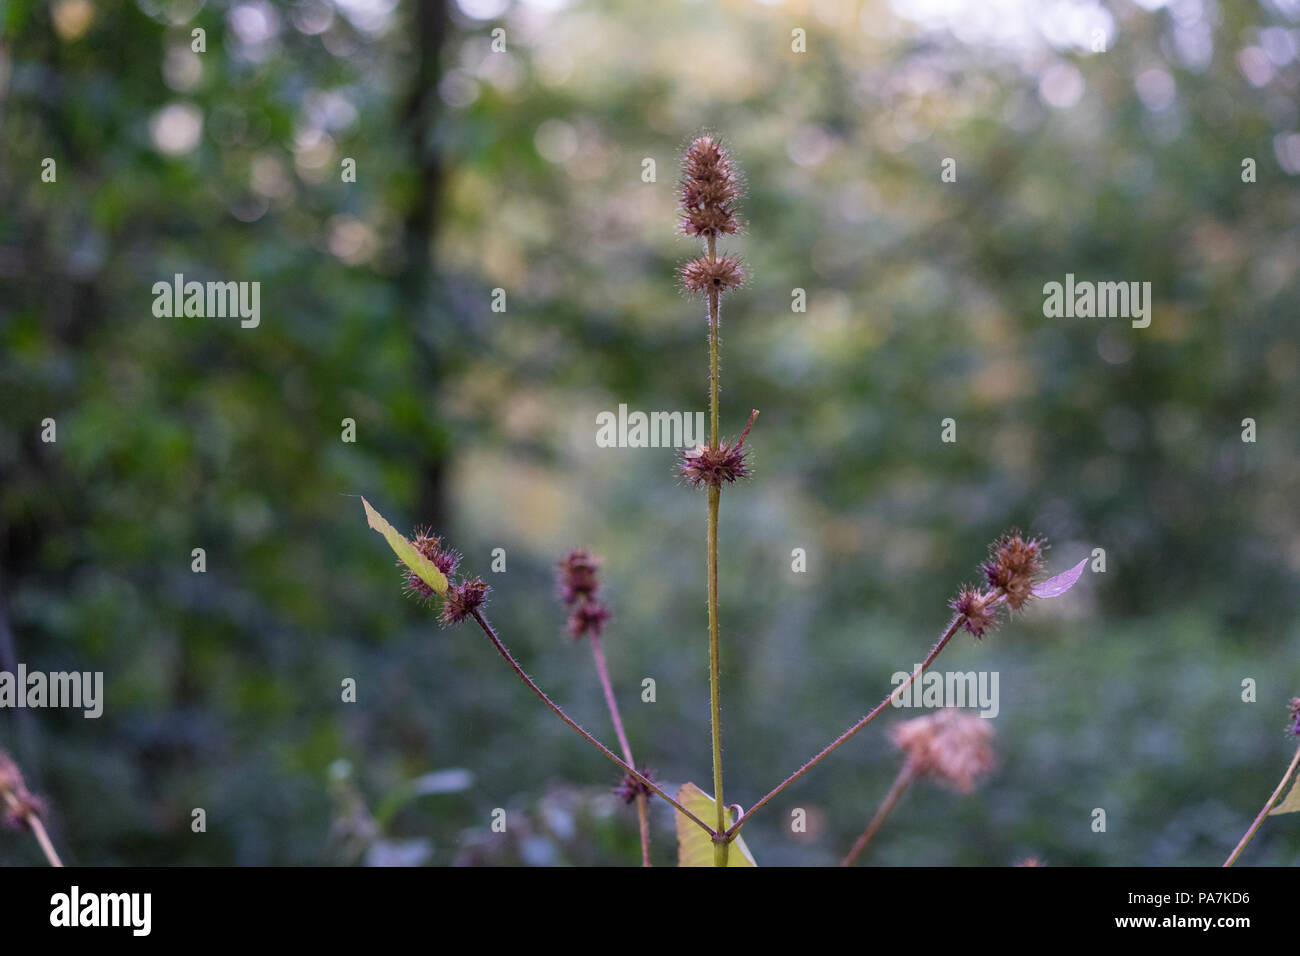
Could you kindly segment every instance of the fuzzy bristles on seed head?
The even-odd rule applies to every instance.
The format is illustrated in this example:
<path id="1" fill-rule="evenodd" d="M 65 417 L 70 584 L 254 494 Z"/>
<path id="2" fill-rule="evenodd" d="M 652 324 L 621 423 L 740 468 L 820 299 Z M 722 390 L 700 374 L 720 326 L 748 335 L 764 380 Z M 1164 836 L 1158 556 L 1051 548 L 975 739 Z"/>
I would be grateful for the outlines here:
<path id="1" fill-rule="evenodd" d="M 692 485 L 706 485 L 719 486 L 749 477 L 751 472 L 746 460 L 746 453 L 737 445 L 723 441 L 716 450 L 703 445 L 684 450 L 680 455 L 679 466 L 682 477 Z"/>
<path id="2" fill-rule="evenodd" d="M 631 773 L 625 773 L 618 786 L 614 791 L 625 803 L 630 804 L 640 795 L 650 796 L 653 792 L 650 787 Z M 653 771 L 642 767 L 638 772 L 647 780 L 654 781 Z"/>
<path id="3" fill-rule="evenodd" d="M 722 293 L 742 285 L 745 280 L 744 266 L 736 256 L 722 255 L 712 259 L 702 257 L 689 261 L 682 266 L 679 273 L 683 288 L 690 293 L 705 294 L 712 292 Z"/>
<path id="4" fill-rule="evenodd" d="M 747 452 L 742 447 L 759 412 L 754 409 L 745 428 L 738 441 L 720 443 L 716 449 L 702 445 L 683 450 L 678 460 L 679 473 L 689 484 L 719 486 L 749 477 L 752 471 L 747 461 Z"/>
<path id="5" fill-rule="evenodd" d="M 575 550 L 559 562 L 559 583 L 561 598 L 566 605 L 573 605 L 576 601 L 594 598 L 599 586 L 598 574 L 600 561 L 585 550 Z"/>
<path id="6" fill-rule="evenodd" d="M 892 736 L 895 743 L 906 755 L 910 771 L 917 776 L 930 776 L 963 793 L 970 793 L 977 783 L 992 767 L 994 761 L 991 743 L 993 729 L 990 721 L 954 708 L 948 708 L 933 714 L 905 721 L 893 728 Z"/>
<path id="7" fill-rule="evenodd" d="M 961 626 L 979 640 L 987 630 L 997 629 L 997 603 L 994 595 L 989 592 L 973 588 L 964 588 L 950 603 L 950 607 L 955 611 L 961 620 Z"/>
<path id="8" fill-rule="evenodd" d="M 608 608 L 596 598 L 600 586 L 599 575 L 600 560 L 585 550 L 575 550 L 559 563 L 559 586 L 561 598 L 571 609 L 567 622 L 567 633 L 575 640 L 589 635 L 599 638 L 610 616 Z"/>
<path id="9" fill-rule="evenodd" d="M 685 153 L 682 164 L 681 201 L 682 230 L 688 235 L 707 239 L 735 233 L 740 227 L 736 206 L 742 190 L 739 176 L 726 150 L 715 137 L 704 135 L 695 139 Z"/>
<path id="10" fill-rule="evenodd" d="M 983 565 L 984 574 L 990 586 L 1005 595 L 1008 606 L 1013 610 L 1019 610 L 1030 598 L 1037 578 L 1043 567 L 1044 542 L 1036 538 L 1026 539 L 1016 532 L 1002 536 L 992 547 L 989 558 Z"/>
<path id="11" fill-rule="evenodd" d="M 491 589 L 480 578 L 466 579 L 454 586 L 449 586 L 444 596 L 440 619 L 443 624 L 449 626 L 454 625 L 470 617 L 485 603 L 486 597 Z"/>
<path id="12" fill-rule="evenodd" d="M 422 528 L 416 530 L 411 542 L 418 552 L 430 561 L 445 576 L 449 578 L 453 575 L 460 560 L 460 555 L 454 551 L 443 548 L 439 537 L 430 533 L 427 529 Z M 423 600 L 431 600 L 435 594 L 434 590 L 417 574 L 399 561 L 399 566 L 404 569 L 405 587 L 408 592 Z"/>
<path id="13" fill-rule="evenodd" d="M 599 637 L 610 616 L 608 609 L 601 602 L 594 600 L 584 600 L 576 604 L 569 616 L 567 623 L 567 631 L 575 641 L 590 634 Z"/>

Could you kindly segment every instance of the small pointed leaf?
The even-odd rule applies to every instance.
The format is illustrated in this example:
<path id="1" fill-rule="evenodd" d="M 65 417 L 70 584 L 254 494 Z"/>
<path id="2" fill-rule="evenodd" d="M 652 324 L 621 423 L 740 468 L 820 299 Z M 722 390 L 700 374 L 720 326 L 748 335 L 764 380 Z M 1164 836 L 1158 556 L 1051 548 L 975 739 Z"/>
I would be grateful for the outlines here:
<path id="1" fill-rule="evenodd" d="M 1069 590 L 1079 579 L 1088 560 L 1086 557 L 1073 567 L 1039 584 L 1032 589 L 1033 596 L 1037 598 L 1049 598 L 1058 596 Z"/>
<path id="2" fill-rule="evenodd" d="M 402 535 L 390 524 L 362 497 L 362 501 L 370 528 L 379 532 L 386 540 L 392 549 L 406 566 L 438 594 L 444 594 L 448 586 L 446 577 L 430 560 L 422 555 L 409 540 Z"/>

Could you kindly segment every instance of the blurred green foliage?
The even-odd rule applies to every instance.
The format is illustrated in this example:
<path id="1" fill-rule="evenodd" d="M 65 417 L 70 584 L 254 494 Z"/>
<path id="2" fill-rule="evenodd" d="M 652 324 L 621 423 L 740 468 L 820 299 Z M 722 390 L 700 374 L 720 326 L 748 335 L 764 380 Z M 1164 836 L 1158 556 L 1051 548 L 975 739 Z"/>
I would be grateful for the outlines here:
<path id="1" fill-rule="evenodd" d="M 564 640 L 552 562 L 577 545 L 601 553 L 614 620 L 606 643 L 634 749 L 665 781 L 709 784 L 703 498 L 673 481 L 671 451 L 596 448 L 597 411 L 705 408 L 704 310 L 675 291 L 673 269 L 693 248 L 673 233 L 675 157 L 686 138 L 706 125 L 725 136 L 748 178 L 747 234 L 734 241 L 754 276 L 723 310 L 723 431 L 737 433 L 753 407 L 756 478 L 722 497 L 723 722 L 728 800 L 748 805 L 882 697 L 947 622 L 945 602 L 1007 525 L 1050 536 L 1053 572 L 1103 547 L 1107 570 L 978 644 L 963 636 L 939 667 L 1000 671 L 999 772 L 970 798 L 916 786 L 867 853 L 868 864 L 1214 864 L 1228 854 L 1286 766 L 1285 701 L 1299 692 L 1300 457 L 1298 6 L 1293 2 L 1006 3 L 839 0 L 761 4 L 344 0 L 7 1 L 0 12 L 0 578 L 8 665 L 105 671 L 105 717 L 58 711 L 0 712 L 0 738 L 51 802 L 54 839 L 77 864 L 635 863 L 635 815 L 613 799 L 614 769 L 539 706 L 470 627 L 442 631 L 401 589 L 390 551 L 366 528 L 358 493 L 398 524 L 432 524 L 495 589 L 488 613 L 537 681 L 602 738 L 612 737 L 587 648 Z M 745 835 L 760 865 L 834 863 L 866 822 L 898 766 L 881 725 L 869 729 L 752 820 Z M 262 323 L 153 317 L 151 285 L 173 277 L 262 282 Z M 1154 321 L 1043 318 L 1043 283 L 1078 278 L 1152 282 Z M 1244 863 L 1300 861 L 1297 820 L 1268 820 Z M 655 806 L 655 861 L 674 860 L 672 817 Z M 36 862 L 28 839 L 0 838 L 0 862 Z M 450 771 L 458 783 L 415 794 L 412 782 Z M 504 839 L 488 832 L 494 808 L 515 820 Z M 791 549 L 807 549 L 808 573 L 791 573 Z M 207 810 L 207 833 L 189 832 L 193 807 Z M 794 807 L 808 811 L 808 833 L 790 832 Z M 1258 681 L 1258 704 L 1241 703 L 1243 679 Z M 339 701 L 345 677 L 358 681 L 358 703 Z M 1107 809 L 1108 832 L 1091 832 L 1092 808 Z M 506 549 L 507 572 L 489 573 L 492 549 Z M 959 423 L 955 445 L 938 441 L 946 417 Z M 190 572 L 194 547 L 206 549 L 207 573 Z M 655 704 L 639 702 L 644 676 L 657 684 Z"/>

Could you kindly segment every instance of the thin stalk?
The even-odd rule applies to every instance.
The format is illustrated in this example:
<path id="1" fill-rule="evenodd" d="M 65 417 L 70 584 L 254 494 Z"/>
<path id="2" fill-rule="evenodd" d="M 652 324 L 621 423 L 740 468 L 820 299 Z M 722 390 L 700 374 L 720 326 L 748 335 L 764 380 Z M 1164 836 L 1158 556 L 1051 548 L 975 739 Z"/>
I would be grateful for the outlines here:
<path id="1" fill-rule="evenodd" d="M 633 755 L 624 727 L 612 686 L 599 634 L 594 631 L 588 636 L 594 660 L 614 727 L 625 759 L 628 765 L 635 766 Z M 638 793 L 636 797 L 637 802 L 643 866 L 650 867 L 648 818 L 645 794 Z"/>
<path id="2" fill-rule="evenodd" d="M 642 865 L 647 868 L 652 866 L 650 855 L 650 836 L 648 810 L 648 797 L 643 793 L 638 793 L 636 797 L 639 827 L 642 850 Z"/>
<path id="3" fill-rule="evenodd" d="M 563 721 L 608 758 L 701 827 L 712 836 L 718 835 L 716 831 L 613 752 L 571 718 L 553 701 L 540 688 L 526 673 L 504 645 L 492 627 L 477 609 L 472 615 L 501 655 L 520 679 Z"/>
<path id="4" fill-rule="evenodd" d="M 844 867 L 852 867 L 886 818 L 897 804 L 905 791 L 915 778 L 911 762 L 906 760 L 884 799 L 866 828 L 856 841 L 840 865 Z"/>
<path id="5" fill-rule="evenodd" d="M 50 866 L 60 869 L 63 865 L 39 817 L 34 813 L 29 811 L 22 814 L 22 819 L 32 831 Z M 11 808 L 15 808 L 19 805 L 16 797 L 12 794 L 5 792 L 5 799 Z"/>
<path id="6" fill-rule="evenodd" d="M 796 771 L 779 784 L 745 813 L 743 820 L 739 820 L 724 832 L 723 838 L 729 841 L 734 838 L 744 820 L 748 820 L 754 812 L 769 802 L 790 785 L 877 717 L 894 698 L 899 696 L 930 666 L 960 627 L 962 618 L 955 617 L 934 647 L 919 667 L 875 708 L 833 741 Z"/>
<path id="7" fill-rule="evenodd" d="M 633 757 L 615 697 L 599 635 L 591 632 L 589 639 L 598 674 L 619 743 L 627 763 L 634 764 Z"/>
<path id="8" fill-rule="evenodd" d="M 1278 785 L 1250 827 L 1222 866 L 1226 868 L 1232 866 L 1245 848 L 1251 841 L 1263 822 L 1277 802 L 1288 781 L 1295 775 L 1297 769 L 1300 765 L 1300 747 L 1296 753 Z"/>
<path id="9" fill-rule="evenodd" d="M 718 366 L 720 311 L 720 295 L 715 289 L 708 293 L 708 314 L 710 357 L 710 389 L 711 449 L 717 450 L 719 441 L 719 370 Z M 706 240 L 710 262 L 716 261 L 716 239 L 712 236 Z"/>
<path id="10" fill-rule="evenodd" d="M 726 830 L 726 813 L 723 792 L 720 718 L 718 592 L 718 531 L 720 486 L 710 485 L 708 490 L 707 557 L 707 576 L 709 635 L 709 664 L 713 785 L 716 810 L 716 833 L 721 834 Z M 719 348 L 720 298 L 717 291 L 710 291 L 708 298 L 709 319 L 710 389 L 711 449 L 717 451 L 719 444 L 719 379 L 718 358 Z M 714 840 L 714 866 L 728 866 L 729 840 Z M 709 260 L 716 261 L 716 239 L 711 235 L 707 241 Z"/>
<path id="11" fill-rule="evenodd" d="M 725 805 L 723 796 L 721 749 L 719 673 L 718 583 L 717 570 L 717 537 L 720 490 L 716 485 L 708 488 L 708 578 L 710 697 L 711 709 L 711 737 L 714 791 L 717 814 L 716 819 L 716 832 L 723 833 L 726 829 Z M 729 840 L 715 843 L 715 865 L 726 867 L 728 858 Z"/>

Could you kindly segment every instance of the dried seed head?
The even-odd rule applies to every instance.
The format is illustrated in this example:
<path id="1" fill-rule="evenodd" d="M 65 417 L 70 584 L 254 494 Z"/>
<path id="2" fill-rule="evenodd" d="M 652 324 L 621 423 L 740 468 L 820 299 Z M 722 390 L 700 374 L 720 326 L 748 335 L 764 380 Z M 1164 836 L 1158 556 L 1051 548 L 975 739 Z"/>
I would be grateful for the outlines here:
<path id="1" fill-rule="evenodd" d="M 704 135 L 695 139 L 685 153 L 682 166 L 681 199 L 682 229 L 686 234 L 708 239 L 735 233 L 741 228 L 735 208 L 741 193 L 740 177 L 726 150 L 715 137 Z"/>
<path id="2" fill-rule="evenodd" d="M 574 640 L 590 635 L 599 637 L 610 616 L 608 608 L 596 598 L 600 586 L 599 577 L 600 560 L 585 550 L 575 550 L 559 563 L 559 587 L 561 598 L 571 609 L 567 622 L 567 631 Z"/>
<path id="3" fill-rule="evenodd" d="M 742 285 L 745 279 L 744 267 L 736 256 L 722 255 L 712 259 L 701 257 L 686 263 L 680 268 L 680 278 L 683 286 L 688 292 L 706 294 L 710 292 L 724 292 Z"/>
<path id="4" fill-rule="evenodd" d="M 997 604 L 995 595 L 987 591 L 971 588 L 964 588 L 949 604 L 961 619 L 961 625 L 979 640 L 987 630 L 997 629 Z"/>
<path id="5" fill-rule="evenodd" d="M 649 796 L 654 792 L 642 781 L 630 773 L 625 773 L 620 782 L 614 791 L 625 803 L 630 804 L 640 795 Z M 654 772 L 647 768 L 638 768 L 639 773 L 648 780 L 654 781 Z"/>
<path id="6" fill-rule="evenodd" d="M 602 633 L 604 627 L 610 616 L 608 609 L 601 602 L 594 600 L 584 600 L 576 605 L 570 613 L 567 624 L 568 633 L 575 641 L 589 634 L 599 637 Z"/>
<path id="7" fill-rule="evenodd" d="M 918 776 L 929 776 L 963 793 L 971 792 L 979 780 L 993 767 L 993 753 L 991 743 L 993 728 L 988 720 L 955 708 L 949 708 L 939 712 L 905 721 L 894 728 L 891 734 L 895 743 L 904 753 L 912 772 Z"/>
<path id="8" fill-rule="evenodd" d="M 454 572 L 461 557 L 457 552 L 443 548 L 440 537 L 430 534 L 427 529 L 418 529 L 411 542 L 421 554 L 428 559 L 446 576 L 451 576 Z"/>
<path id="9" fill-rule="evenodd" d="M 599 586 L 598 574 L 600 561 L 585 550 L 575 550 L 559 563 L 559 584 L 561 597 L 564 603 L 571 606 L 576 602 L 594 598 Z"/>
<path id="10" fill-rule="evenodd" d="M 686 449 L 681 453 L 679 463 L 682 477 L 693 485 L 704 484 L 718 486 L 745 478 L 751 474 L 744 451 L 728 442 L 722 442 L 716 451 L 700 444 L 692 449 Z"/>
<path id="11" fill-rule="evenodd" d="M 441 539 L 422 527 L 416 530 L 411 540 L 415 548 L 448 578 L 454 574 L 461 556 L 456 552 L 442 547 Z M 404 570 L 405 590 L 424 600 L 433 599 L 435 591 L 415 573 L 399 561 L 399 566 Z"/>
<path id="12" fill-rule="evenodd" d="M 724 483 L 731 483 L 750 476 L 753 472 L 747 461 L 747 452 L 742 448 L 759 411 L 753 410 L 744 431 L 737 441 L 720 443 L 716 449 L 702 445 L 682 450 L 678 462 L 681 476 L 692 485 L 704 485 L 720 486 Z"/>
<path id="13" fill-rule="evenodd" d="M 1289 732 L 1300 737 L 1300 696 L 1291 700 L 1290 707 L 1290 718 L 1292 725 Z"/>
<path id="14" fill-rule="evenodd" d="M 453 586 L 449 586 L 444 596 L 440 619 L 444 625 L 454 625 L 468 618 L 484 604 L 490 587 L 478 577 L 466 579 Z"/>
<path id="15" fill-rule="evenodd" d="M 991 586 L 1005 595 L 1008 606 L 1013 610 L 1019 610 L 1030 599 L 1037 576 L 1042 572 L 1045 543 L 1037 538 L 1024 539 L 1019 533 L 1010 533 L 1002 536 L 992 547 L 989 558 L 983 565 L 984 575 Z"/>

